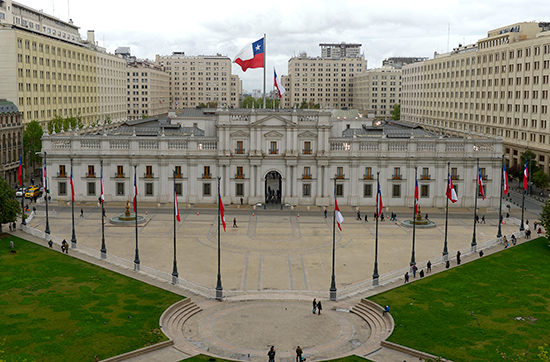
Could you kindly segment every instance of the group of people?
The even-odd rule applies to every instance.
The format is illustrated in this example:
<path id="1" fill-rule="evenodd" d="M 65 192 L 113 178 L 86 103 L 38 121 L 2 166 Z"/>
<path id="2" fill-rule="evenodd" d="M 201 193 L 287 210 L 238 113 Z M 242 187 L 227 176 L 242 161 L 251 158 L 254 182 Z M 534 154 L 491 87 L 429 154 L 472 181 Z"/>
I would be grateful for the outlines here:
<path id="1" fill-rule="evenodd" d="M 303 357 L 303 351 L 300 346 L 297 346 L 296 351 L 296 362 L 303 362 L 307 360 L 305 359 L 307 358 Z M 269 362 L 274 362 L 276 353 L 274 346 L 271 346 L 271 347 L 267 354 L 269 359 Z"/>
<path id="2" fill-rule="evenodd" d="M 322 307 L 321 300 L 317 301 L 315 297 L 314 299 L 313 302 L 313 314 L 316 314 L 316 311 L 319 316 L 321 313 Z"/>
<path id="3" fill-rule="evenodd" d="M 427 263 L 426 266 L 426 274 L 431 273 L 431 268 L 432 264 L 430 259 Z M 416 278 L 416 274 L 418 270 L 418 268 L 415 263 L 411 269 L 414 278 Z M 404 276 L 404 283 L 408 283 L 409 281 L 409 272 L 406 272 Z M 425 273 L 423 269 L 419 271 L 419 275 L 422 279 L 425 275 Z M 458 259 L 459 258 L 459 254 L 457 254 Z"/>

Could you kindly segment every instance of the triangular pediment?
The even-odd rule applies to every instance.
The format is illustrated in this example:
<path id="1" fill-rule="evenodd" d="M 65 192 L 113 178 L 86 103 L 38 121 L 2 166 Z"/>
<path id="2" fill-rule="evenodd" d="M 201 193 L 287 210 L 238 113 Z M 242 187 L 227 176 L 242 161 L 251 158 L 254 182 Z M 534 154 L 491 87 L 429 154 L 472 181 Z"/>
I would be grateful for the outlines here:
<path id="1" fill-rule="evenodd" d="M 233 138 L 249 138 L 249 133 L 247 133 L 241 130 L 234 132 L 229 135 Z"/>
<path id="2" fill-rule="evenodd" d="M 284 135 L 276 131 L 271 131 L 264 134 L 264 137 L 269 138 L 282 138 Z"/>
<path id="3" fill-rule="evenodd" d="M 289 126 L 294 127 L 298 126 L 297 125 L 286 119 L 280 116 L 274 115 L 270 115 L 266 117 L 261 119 L 260 119 L 255 122 L 251 124 L 251 127 L 266 126 L 275 126 L 273 127 L 282 126 L 287 127 Z"/>
<path id="4" fill-rule="evenodd" d="M 302 138 L 317 138 L 317 134 L 314 133 L 310 131 L 306 131 L 297 135 L 299 136 L 297 137 Z"/>

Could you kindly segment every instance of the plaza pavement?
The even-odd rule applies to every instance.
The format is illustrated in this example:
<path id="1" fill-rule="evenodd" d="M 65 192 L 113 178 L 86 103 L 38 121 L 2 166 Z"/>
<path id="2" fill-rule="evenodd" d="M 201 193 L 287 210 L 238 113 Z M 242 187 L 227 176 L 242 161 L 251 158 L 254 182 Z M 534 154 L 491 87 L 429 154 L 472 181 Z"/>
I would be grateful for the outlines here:
<path id="1" fill-rule="evenodd" d="M 69 254 L 189 297 L 202 308 L 202 312 L 189 320 L 189 333 L 202 335 L 206 353 L 212 347 L 216 355 L 243 360 L 264 361 L 269 345 L 275 345 L 278 351 L 277 360 L 292 362 L 295 346 L 300 344 L 311 360 L 339 357 L 364 342 L 369 333 L 361 319 L 347 311 L 362 298 L 403 284 L 399 280 L 349 298 L 333 302 L 326 300 L 331 274 L 332 242 L 332 220 L 324 218 L 321 208 L 299 207 L 293 210 L 267 210 L 227 205 L 226 209 L 227 231 L 221 235 L 221 271 L 224 290 L 245 296 L 254 292 L 272 301 L 215 302 L 149 276 L 71 250 Z M 180 277 L 209 288 L 215 288 L 217 269 L 217 209 L 212 204 L 199 207 L 181 205 L 182 222 L 177 224 L 177 258 Z M 374 225 L 369 214 L 369 222 L 356 220 L 356 211 L 350 207 L 341 207 L 345 219 L 341 232 L 336 232 L 336 280 L 338 289 L 370 278 L 373 270 Z M 141 265 L 171 273 L 173 260 L 172 205 L 140 205 L 141 215 L 147 214 L 148 222 L 138 229 Z M 411 258 L 412 229 L 390 221 L 379 222 L 379 271 L 382 275 L 408 266 Z M 416 261 L 420 263 L 440 256 L 443 246 L 445 213 L 443 209 L 423 209 L 438 226 L 432 229 L 416 229 Z M 472 238 L 472 209 L 451 208 L 449 215 L 448 248 L 451 257 L 460 249 L 469 248 Z M 74 209 L 84 208 L 84 217 L 75 216 L 78 245 L 99 249 L 101 244 L 101 208 L 96 205 L 78 205 Z M 105 225 L 105 237 L 108 254 L 134 260 L 135 228 Z M 50 208 L 50 227 L 52 235 L 71 240 L 71 221 L 70 206 L 54 203 Z M 176 348 L 166 348 L 144 356 L 132 358 L 127 361 L 178 361 L 194 353 Z M 477 224 L 477 243 L 492 238 L 497 234 L 497 211 L 480 209 L 480 215 L 486 215 L 486 224 Z M 413 360 L 409 355 L 382 348 L 365 357 L 378 362 Z M 517 218 L 521 216 L 521 209 L 512 208 L 511 217 L 502 228 L 503 235 L 518 231 Z M 323 298 L 325 313 L 321 316 L 313 316 L 309 310 L 312 296 Z M 303 296 L 294 301 L 273 300 L 273 290 L 285 290 Z M 28 226 L 43 230 L 46 224 L 42 207 Z M 123 213 L 125 204 L 106 204 L 107 218 Z M 352 331 L 343 343 L 334 343 L 335 337 L 347 323 Z M 407 208 L 395 208 L 399 221 L 413 212 Z M 208 330 L 212 333 L 202 333 L 200 327 L 209 318 L 214 318 Z M 446 270 L 442 265 L 434 266 L 434 273 Z M 314 352 L 321 346 L 328 346 L 321 355 Z M 485 254 L 502 250 L 501 246 L 495 246 Z M 237 218 L 239 228 L 232 228 L 233 217 Z M 477 257 L 472 255 L 462 259 L 467 262 Z M 45 245 L 44 239 L 33 240 Z"/>

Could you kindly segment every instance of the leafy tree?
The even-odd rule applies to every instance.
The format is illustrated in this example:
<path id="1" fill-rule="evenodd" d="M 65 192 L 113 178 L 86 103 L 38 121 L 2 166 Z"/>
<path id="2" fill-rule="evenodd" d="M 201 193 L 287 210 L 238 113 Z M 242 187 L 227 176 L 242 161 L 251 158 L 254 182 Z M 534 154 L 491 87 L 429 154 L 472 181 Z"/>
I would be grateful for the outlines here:
<path id="1" fill-rule="evenodd" d="M 23 139 L 24 154 L 29 156 L 29 160 L 33 165 L 33 167 L 35 163 L 40 163 L 41 161 L 40 155 L 37 155 L 36 152 L 40 152 L 42 148 L 42 140 L 43 130 L 39 122 L 34 120 L 27 124 L 24 130 Z"/>
<path id="2" fill-rule="evenodd" d="M 550 237 L 550 197 L 543 206 L 540 215 L 540 220 L 542 224 L 544 227 L 546 235 L 546 239 Z"/>
<path id="3" fill-rule="evenodd" d="M 256 99 L 250 96 L 247 96 L 243 101 L 243 108 L 253 108 L 259 109 L 263 108 L 263 98 L 260 98 Z M 266 107 L 267 109 L 274 108 L 278 108 L 279 106 L 280 101 L 277 99 L 274 100 L 269 98 L 266 98 Z"/>
<path id="4" fill-rule="evenodd" d="M 521 172 L 523 175 L 523 168 L 525 164 L 526 159 L 527 160 L 528 168 L 531 175 L 533 175 L 540 169 L 537 162 L 537 157 L 535 153 L 529 150 L 527 150 L 520 156 L 521 162 L 521 167 L 522 172 Z"/>
<path id="5" fill-rule="evenodd" d="M 112 122 L 111 117 L 108 115 L 106 118 L 106 124 L 111 124 Z"/>
<path id="6" fill-rule="evenodd" d="M 400 120 L 400 104 L 395 104 L 392 111 L 391 112 L 391 119 L 394 120 Z"/>
<path id="7" fill-rule="evenodd" d="M 12 223 L 16 221 L 18 215 L 21 214 L 20 206 L 18 202 L 15 197 L 15 191 L 10 188 L 8 182 L 4 179 L 0 177 L 0 234 L 2 231 L 2 224 L 7 223 Z"/>
<path id="8" fill-rule="evenodd" d="M 55 130 L 56 133 L 60 133 L 62 129 L 66 131 L 70 128 L 75 129 L 78 124 L 78 128 L 82 128 L 84 124 L 83 123 L 81 117 L 72 117 L 64 118 L 58 115 L 56 115 L 53 119 L 48 122 L 48 132 L 51 134 Z"/>
<path id="9" fill-rule="evenodd" d="M 516 179 L 520 177 L 520 175 L 523 175 L 523 164 L 517 163 L 516 164 L 509 168 L 507 171 L 511 178 Z"/>
<path id="10" fill-rule="evenodd" d="M 549 183 L 549 179 L 548 175 L 544 172 L 545 171 L 541 169 L 532 175 L 532 181 L 535 187 L 543 189 L 547 187 Z"/>

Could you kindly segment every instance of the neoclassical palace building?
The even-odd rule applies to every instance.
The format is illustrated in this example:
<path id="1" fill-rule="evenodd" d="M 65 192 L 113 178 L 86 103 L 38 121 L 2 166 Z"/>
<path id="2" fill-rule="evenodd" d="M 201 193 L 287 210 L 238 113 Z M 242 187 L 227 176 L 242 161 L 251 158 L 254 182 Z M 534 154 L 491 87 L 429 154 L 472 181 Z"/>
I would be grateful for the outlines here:
<path id="1" fill-rule="evenodd" d="M 378 180 L 386 207 L 413 205 L 416 167 L 420 194 L 420 205 L 424 207 L 445 207 L 445 192 L 448 182 L 448 165 L 459 199 L 454 206 L 473 207 L 477 180 L 477 158 L 485 189 L 485 201 L 479 200 L 478 207 L 497 207 L 499 199 L 501 172 L 502 140 L 497 138 L 475 138 L 446 137 L 426 131 L 419 125 L 394 121 L 379 122 L 365 118 L 356 111 L 322 110 L 214 109 L 186 109 L 181 114 L 170 113 L 167 119 L 145 119 L 43 135 L 43 153 L 46 157 L 48 183 L 52 198 L 69 201 L 71 197 L 70 178 L 72 158 L 76 201 L 96 201 L 100 195 L 101 161 L 103 165 L 103 180 L 106 202 L 132 200 L 135 169 L 139 202 L 173 202 L 174 185 L 180 202 L 197 203 L 216 203 L 218 178 L 223 202 L 253 204 L 269 201 L 292 205 L 332 206 L 335 192 L 340 205 L 361 206 L 375 206 Z"/>

